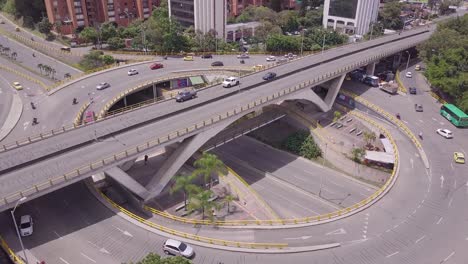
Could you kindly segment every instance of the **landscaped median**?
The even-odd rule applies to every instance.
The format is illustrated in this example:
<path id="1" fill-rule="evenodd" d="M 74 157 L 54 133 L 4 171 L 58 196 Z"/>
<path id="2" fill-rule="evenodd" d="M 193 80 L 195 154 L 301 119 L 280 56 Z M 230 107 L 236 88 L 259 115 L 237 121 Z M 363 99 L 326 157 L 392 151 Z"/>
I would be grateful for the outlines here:
<path id="1" fill-rule="evenodd" d="M 15 253 L 8 245 L 4 239 L 0 236 L 0 245 L 3 249 L 8 255 L 13 262 L 13 263 L 18 264 L 25 264 L 25 263 L 22 258 L 21 258 L 17 255 Z"/>

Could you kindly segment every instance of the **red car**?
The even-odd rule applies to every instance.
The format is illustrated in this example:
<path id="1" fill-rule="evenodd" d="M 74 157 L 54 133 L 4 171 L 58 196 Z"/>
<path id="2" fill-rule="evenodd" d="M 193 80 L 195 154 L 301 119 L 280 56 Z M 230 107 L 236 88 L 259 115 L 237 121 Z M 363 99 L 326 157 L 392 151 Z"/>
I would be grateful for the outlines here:
<path id="1" fill-rule="evenodd" d="M 165 67 L 162 65 L 164 64 L 159 63 L 155 63 L 151 65 L 150 68 L 152 70 L 153 70 Z"/>

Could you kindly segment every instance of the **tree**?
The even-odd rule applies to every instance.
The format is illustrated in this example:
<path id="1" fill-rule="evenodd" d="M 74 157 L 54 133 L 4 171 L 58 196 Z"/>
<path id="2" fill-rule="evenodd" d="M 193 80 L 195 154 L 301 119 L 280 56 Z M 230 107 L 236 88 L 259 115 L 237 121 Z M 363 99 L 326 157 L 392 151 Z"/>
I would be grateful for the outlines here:
<path id="1" fill-rule="evenodd" d="M 215 155 L 207 152 L 205 152 L 201 155 L 203 156 L 194 162 L 195 168 L 194 175 L 202 175 L 203 177 L 205 187 L 208 180 L 209 182 L 209 186 L 211 189 L 212 179 L 212 174 L 220 175 L 219 174 L 223 175 L 227 174 L 227 168 L 225 164 Z"/>
<path id="2" fill-rule="evenodd" d="M 40 72 L 42 75 L 42 71 L 44 68 L 43 69 L 44 65 L 40 63 L 37 65 L 37 66 L 40 71 Z"/>
<path id="3" fill-rule="evenodd" d="M 98 37 L 98 33 L 95 28 L 91 27 L 86 27 L 79 33 L 79 37 L 84 40 L 88 43 L 92 42 L 90 43 L 96 44 L 97 42 Z"/>
<path id="4" fill-rule="evenodd" d="M 107 40 L 107 44 L 108 44 L 110 49 L 113 50 L 121 49 L 125 47 L 125 41 L 119 37 L 112 37 Z"/>
<path id="5" fill-rule="evenodd" d="M 212 209 L 217 208 L 215 209 L 219 209 L 219 204 L 218 204 L 214 201 L 211 200 L 213 193 L 211 190 L 204 190 L 192 197 L 188 206 L 190 210 L 201 210 L 202 214 L 202 221 L 205 217 L 205 214 L 207 211 L 211 219 L 213 217 L 212 213 Z"/>
<path id="6" fill-rule="evenodd" d="M 308 159 L 315 159 L 321 156 L 322 154 L 322 152 L 320 148 L 315 142 L 312 136 L 308 135 L 306 139 L 303 142 L 300 148 L 299 154 L 304 157 Z"/>
<path id="7" fill-rule="evenodd" d="M 100 58 L 101 60 L 104 64 L 105 65 L 109 65 L 115 63 L 115 59 L 110 55 L 104 54 L 106 55 L 102 55 Z"/>
<path id="8" fill-rule="evenodd" d="M 49 22 L 48 18 L 46 17 L 44 17 L 38 24 L 38 28 L 39 32 L 40 32 L 47 35 L 51 33 L 50 32 L 53 26 L 53 24 Z"/>
<path id="9" fill-rule="evenodd" d="M 187 202 L 188 196 L 189 194 L 197 192 L 199 189 L 193 182 L 195 178 L 194 174 L 190 175 L 180 175 L 176 176 L 176 180 L 174 185 L 171 189 L 170 192 L 171 194 L 180 190 L 182 190 L 182 191 L 184 195 L 184 209 L 187 210 Z"/>
<path id="10" fill-rule="evenodd" d="M 272 9 L 276 12 L 280 12 L 281 10 L 281 0 L 271 0 L 270 3 L 271 9 Z"/>
<path id="11" fill-rule="evenodd" d="M 62 36 L 62 23 L 61 21 L 57 21 L 54 23 L 54 27 L 57 33 L 59 33 L 60 36 Z"/>
<path id="12" fill-rule="evenodd" d="M 299 26 L 300 26 L 298 18 L 298 12 L 289 10 L 285 10 L 278 13 L 278 23 L 284 32 L 292 32 L 298 30 Z"/>
<path id="13" fill-rule="evenodd" d="M 337 122 L 341 117 L 342 116 L 341 112 L 337 111 L 335 111 L 334 114 L 333 122 Z"/>
<path id="14" fill-rule="evenodd" d="M 277 19 L 277 13 L 268 7 L 262 6 L 248 5 L 237 18 L 236 20 L 238 23 L 242 23 L 254 21 L 258 21 L 263 22 L 267 21 L 271 23 L 274 23 Z"/>
<path id="15" fill-rule="evenodd" d="M 234 201 L 235 199 L 235 197 L 233 195 L 230 194 L 226 195 L 223 199 L 223 200 L 227 205 L 227 211 L 229 215 L 230 212 L 230 203 Z"/>
<path id="16" fill-rule="evenodd" d="M 290 36 L 286 36 L 281 34 L 274 34 L 276 35 L 272 35 L 267 39 L 266 43 L 266 47 L 267 51 L 278 52 L 291 52 L 300 50 L 301 44 L 301 39 L 296 37 Z"/>
<path id="17" fill-rule="evenodd" d="M 3 7 L 3 11 L 12 15 L 16 15 L 16 1 L 14 0 L 7 0 L 4 6 Z"/>
<path id="18" fill-rule="evenodd" d="M 145 258 L 135 264 L 188 264 L 192 263 L 188 260 L 180 256 L 170 257 L 160 258 L 162 257 L 154 253 L 149 253 Z"/>
<path id="19" fill-rule="evenodd" d="M 371 146 L 371 143 L 375 142 L 376 138 L 376 134 L 375 133 L 371 131 L 372 132 L 367 132 L 367 131 L 363 133 L 363 137 L 365 142 L 367 143 L 365 144 Z"/>
<path id="20" fill-rule="evenodd" d="M 356 162 L 360 163 L 365 154 L 365 150 L 361 148 L 353 148 L 351 152 L 352 156 L 352 160 Z"/>
<path id="21" fill-rule="evenodd" d="M 394 2 L 387 2 L 382 10 L 379 14 L 379 20 L 382 21 L 383 26 L 388 29 L 399 30 L 403 28 L 403 23 L 400 17 L 401 12 L 402 8 L 402 3 L 401 3 L 397 1 L 392 1 Z"/>
<path id="22" fill-rule="evenodd" d="M 108 42 L 106 41 L 113 37 L 117 37 L 118 36 L 116 27 L 114 23 L 112 22 L 105 22 L 100 26 L 101 38 L 103 42 Z"/>

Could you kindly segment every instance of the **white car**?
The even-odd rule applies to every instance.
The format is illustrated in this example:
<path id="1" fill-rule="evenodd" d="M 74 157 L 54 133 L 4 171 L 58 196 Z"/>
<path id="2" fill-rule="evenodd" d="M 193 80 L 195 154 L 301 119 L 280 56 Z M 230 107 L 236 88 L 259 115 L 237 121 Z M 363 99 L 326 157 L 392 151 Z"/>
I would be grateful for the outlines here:
<path id="1" fill-rule="evenodd" d="M 33 221 L 31 216 L 29 215 L 23 215 L 22 217 L 21 215 L 20 221 L 19 228 L 21 236 L 23 236 L 23 237 L 32 235 L 33 231 Z"/>
<path id="2" fill-rule="evenodd" d="M 231 77 L 227 78 L 223 81 L 222 86 L 226 88 L 229 88 L 233 86 L 239 85 L 239 78 L 237 77 Z"/>
<path id="3" fill-rule="evenodd" d="M 451 131 L 447 129 L 438 129 L 437 128 L 436 133 L 448 139 L 451 138 L 453 138 L 453 135 Z"/>
<path id="4" fill-rule="evenodd" d="M 97 91 L 98 90 L 102 90 L 107 88 L 110 87 L 110 84 L 106 82 L 103 82 L 99 84 L 96 86 Z"/>
<path id="5" fill-rule="evenodd" d="M 138 71 L 135 69 L 130 69 L 128 72 L 128 76 L 130 76 L 138 74 Z"/>
<path id="6" fill-rule="evenodd" d="M 406 72 L 405 76 L 408 78 L 412 78 L 412 72 Z"/>
<path id="7" fill-rule="evenodd" d="M 164 243 L 163 248 L 163 250 L 166 255 L 173 254 L 171 255 L 182 256 L 187 258 L 191 258 L 194 254 L 194 252 L 193 248 L 186 244 L 177 240 L 169 239 Z"/>
<path id="8" fill-rule="evenodd" d="M 276 57 L 274 56 L 268 56 L 266 59 L 266 61 L 270 62 L 271 61 L 276 61 Z"/>

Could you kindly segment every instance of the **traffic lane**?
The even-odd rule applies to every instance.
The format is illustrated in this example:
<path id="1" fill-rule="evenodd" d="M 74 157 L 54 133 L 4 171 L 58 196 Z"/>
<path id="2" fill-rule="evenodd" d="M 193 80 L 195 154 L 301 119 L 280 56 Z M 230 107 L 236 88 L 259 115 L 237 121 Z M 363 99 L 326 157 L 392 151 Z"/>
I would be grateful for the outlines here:
<path id="1" fill-rule="evenodd" d="M 263 172 L 267 172 L 281 180 L 289 183 L 315 195 L 320 195 L 321 198 L 333 203 L 338 207 L 347 207 L 363 200 L 376 191 L 375 187 L 366 186 L 337 172 L 318 165 L 311 161 L 307 161 L 298 157 L 292 155 L 266 146 L 262 143 L 248 137 L 244 136 L 221 146 L 216 151 L 226 152 L 240 160 Z"/>
<path id="2" fill-rule="evenodd" d="M 9 72 L 9 73 L 14 75 L 22 79 L 25 78 L 16 73 L 21 73 L 35 80 L 40 81 L 47 85 L 49 85 L 53 84 L 53 81 L 47 78 L 43 75 L 39 75 L 39 70 L 37 70 L 37 74 L 34 73 L 30 71 L 26 68 L 26 69 L 15 63 L 17 63 L 21 64 L 21 62 L 22 61 L 6 59 L 8 58 L 2 56 L 1 58 L 0 56 L 0 64 L 16 72 L 12 73 L 12 72 L 6 70 L 0 69 L 0 72 L 5 73 Z M 36 85 L 40 89 L 44 90 L 45 89 L 37 84 Z"/>
<path id="3" fill-rule="evenodd" d="M 163 255 L 161 248 L 165 239 L 133 224 L 114 214 L 91 195 L 84 185 L 80 182 L 19 206 L 15 214 L 18 218 L 23 214 L 31 214 L 34 221 L 34 232 L 32 236 L 22 238 L 25 245 L 36 257 L 49 263 L 64 263 L 63 260 L 72 263 L 111 263 L 136 262 L 152 251 Z M 10 212 L 3 212 L 0 218 L 2 223 L 0 232 L 15 251 L 20 249 L 11 221 Z"/>
<path id="4" fill-rule="evenodd" d="M 13 95 L 14 91 L 11 90 L 10 82 L 5 78 L 1 75 L 0 76 L 0 128 L 3 126 L 9 114 L 11 107 Z"/>
<path id="5" fill-rule="evenodd" d="M 225 164 L 229 166 L 247 182 L 273 210 L 281 219 L 288 219 L 308 217 L 329 213 L 338 210 L 327 203 L 326 203 L 315 195 L 307 192 L 295 186 L 285 183 L 254 169 L 250 166 L 237 160 L 224 152 L 220 151 L 221 152 L 215 152 Z"/>
<path id="6" fill-rule="evenodd" d="M 141 143 L 146 138 L 147 140 L 154 139 L 157 135 L 165 135 L 186 126 L 182 126 L 178 125 L 184 123 L 194 124 L 210 118 L 214 112 L 224 113 L 233 109 L 233 106 L 239 106 L 251 103 L 254 99 L 269 96 L 273 93 L 281 91 L 286 87 L 290 87 L 302 83 L 310 78 L 307 72 L 312 71 L 318 75 L 335 70 L 335 63 L 322 64 L 321 69 L 310 69 L 294 75 L 274 81 L 275 86 L 269 84 L 273 82 L 263 82 L 263 84 L 253 89 L 219 100 L 213 102 L 159 121 L 119 135 L 115 136 L 122 144 L 107 144 L 109 152 L 102 152 L 105 148 L 100 147 L 99 151 L 86 151 L 87 148 L 93 149 L 92 145 L 78 150 L 74 153 L 85 151 L 85 155 L 79 155 L 81 162 L 88 160 L 81 164 L 89 164 L 89 160 L 96 161 L 96 156 L 101 157 L 106 156 L 110 153 L 117 153 L 129 146 L 135 146 Z M 190 106 L 196 104 L 198 100 L 192 100 L 182 104 L 178 104 L 172 100 L 166 102 L 130 112 L 125 115 L 95 123 L 75 131 L 71 131 L 65 134 L 59 135 L 54 139 L 55 144 L 53 148 L 48 142 L 48 140 L 44 140 L 9 151 L 8 154 L 22 152 L 22 159 L 16 159 L 8 162 L 11 158 L 2 158 L 3 164 L 7 162 L 11 165 L 25 159 L 29 159 L 34 155 L 44 155 L 44 152 L 37 151 L 39 146 L 44 144 L 48 147 L 46 151 L 64 147 L 84 138 L 88 139 L 120 129 L 127 127 L 133 123 L 139 123 L 145 119 L 151 119 L 164 113 L 170 113 L 180 108 L 179 105 Z M 211 89 L 208 98 L 216 98 L 230 91 L 232 89 Z M 258 73 L 243 78 L 244 82 L 249 83 L 258 83 L 258 79 L 264 73 Z M 31 177 L 21 173 L 18 177 L 12 176 L 18 172 L 14 172 L 4 175 L 6 181 L 10 182 L 7 177 L 21 178 L 28 181 L 26 178 Z M 75 162 L 59 163 L 61 165 L 59 170 L 66 168 L 73 169 L 72 164 L 78 165 L 77 160 Z M 355 60 L 354 55 L 342 59 L 343 64 L 350 63 Z M 55 171 L 54 175 L 62 175 L 54 168 L 47 166 L 46 171 L 51 172 Z M 43 166 L 39 163 L 24 169 L 32 169 L 36 165 Z M 42 181 L 41 177 L 36 177 L 33 181 Z M 30 147 L 34 147 L 35 151 L 28 151 Z M 58 143 L 59 138 L 66 140 Z M 106 142 L 98 142 L 99 146 Z M 115 122 L 119 120 L 126 120 L 123 122 Z M 33 169 L 33 174 L 39 171 Z M 0 153 L 0 156 L 5 155 L 5 153 Z M 177 119 L 177 123 L 172 121 Z"/>
<path id="7" fill-rule="evenodd" d="M 17 55 L 17 61 L 23 64 L 23 66 L 30 69 L 31 71 L 40 73 L 40 69 L 36 66 L 39 64 L 48 65 L 56 70 L 55 79 L 64 79 L 64 74 L 68 72 L 72 75 L 82 72 L 54 58 L 48 56 L 44 54 L 18 42 L 5 36 L 0 38 L 0 44 L 11 49 L 11 53 L 16 51 Z"/>

